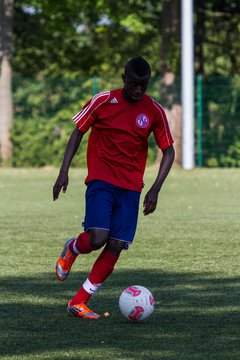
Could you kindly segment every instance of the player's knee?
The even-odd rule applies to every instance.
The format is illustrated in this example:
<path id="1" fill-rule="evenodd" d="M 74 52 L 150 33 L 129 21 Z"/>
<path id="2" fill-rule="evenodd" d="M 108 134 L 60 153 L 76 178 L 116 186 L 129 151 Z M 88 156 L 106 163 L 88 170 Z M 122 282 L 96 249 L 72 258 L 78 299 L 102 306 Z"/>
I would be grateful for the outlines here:
<path id="1" fill-rule="evenodd" d="M 122 241 L 115 240 L 113 239 L 109 239 L 106 246 L 106 250 L 108 250 L 110 252 L 114 255 L 119 256 L 121 252 L 125 247 L 125 243 Z"/>
<path id="2" fill-rule="evenodd" d="M 108 238 L 109 231 L 100 229 L 90 229 L 89 232 L 89 238 L 90 244 L 94 250 L 96 250 L 102 247 L 107 242 Z"/>

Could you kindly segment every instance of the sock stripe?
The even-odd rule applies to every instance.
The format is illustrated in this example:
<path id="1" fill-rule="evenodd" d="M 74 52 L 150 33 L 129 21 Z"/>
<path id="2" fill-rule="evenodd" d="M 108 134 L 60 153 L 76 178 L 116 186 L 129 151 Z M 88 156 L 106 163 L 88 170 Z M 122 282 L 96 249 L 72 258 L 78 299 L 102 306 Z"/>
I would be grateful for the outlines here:
<path id="1" fill-rule="evenodd" d="M 73 241 L 73 245 L 71 246 L 73 246 L 73 250 L 76 255 L 80 254 L 80 253 L 76 246 L 77 239 Z"/>
<path id="2" fill-rule="evenodd" d="M 83 286 L 84 290 L 90 294 L 90 295 L 94 295 L 98 290 L 101 285 L 103 284 L 99 283 L 101 284 L 92 284 L 88 278 L 87 279 L 84 283 Z"/>

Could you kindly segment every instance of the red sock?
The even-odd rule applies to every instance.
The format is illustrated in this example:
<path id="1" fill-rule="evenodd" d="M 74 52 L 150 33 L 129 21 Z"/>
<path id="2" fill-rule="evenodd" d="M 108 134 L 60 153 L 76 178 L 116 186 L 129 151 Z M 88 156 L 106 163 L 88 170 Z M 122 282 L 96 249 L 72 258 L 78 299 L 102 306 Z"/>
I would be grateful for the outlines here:
<path id="1" fill-rule="evenodd" d="M 92 252 L 93 250 L 93 249 L 89 242 L 89 236 L 88 232 L 84 232 L 80 234 L 79 234 L 78 238 L 74 241 L 71 242 L 69 246 L 69 250 L 74 254 L 77 255 L 76 251 L 74 251 L 74 246 L 78 253 L 82 254 L 86 254 Z"/>
<path id="2" fill-rule="evenodd" d="M 93 294 L 97 291 L 100 286 L 107 278 L 112 272 L 117 261 L 119 257 L 109 252 L 104 249 L 100 255 L 95 262 L 88 278 L 80 289 L 70 302 L 70 305 L 79 304 L 83 302 L 86 303 Z"/>

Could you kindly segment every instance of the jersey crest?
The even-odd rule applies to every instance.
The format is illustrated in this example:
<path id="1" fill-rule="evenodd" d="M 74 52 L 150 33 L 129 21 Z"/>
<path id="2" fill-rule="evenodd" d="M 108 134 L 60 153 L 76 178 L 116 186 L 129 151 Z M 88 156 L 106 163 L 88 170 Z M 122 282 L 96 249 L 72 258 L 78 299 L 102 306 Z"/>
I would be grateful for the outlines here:
<path id="1" fill-rule="evenodd" d="M 149 119 L 147 115 L 143 114 L 139 114 L 136 118 L 136 124 L 141 128 L 145 128 L 147 127 L 149 123 Z"/>

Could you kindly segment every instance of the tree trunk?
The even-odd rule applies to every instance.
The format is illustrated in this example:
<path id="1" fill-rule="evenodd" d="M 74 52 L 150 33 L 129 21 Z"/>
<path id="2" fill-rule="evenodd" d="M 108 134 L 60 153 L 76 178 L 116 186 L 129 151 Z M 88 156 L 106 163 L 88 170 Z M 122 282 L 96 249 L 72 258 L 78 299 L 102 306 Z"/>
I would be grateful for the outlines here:
<path id="1" fill-rule="evenodd" d="M 13 114 L 12 105 L 12 91 L 11 87 L 12 79 L 11 58 L 12 54 L 12 26 L 13 4 L 13 0 L 0 0 L 0 156 L 4 162 L 5 161 L 8 160 L 11 155 L 12 146 L 11 145 L 10 136 L 9 132 L 12 125 L 12 118 Z"/>
<path id="2" fill-rule="evenodd" d="M 179 51 L 177 47 L 180 45 L 180 4 L 179 0 L 163 0 L 163 6 L 161 19 L 162 21 L 162 33 L 161 56 L 161 62 L 160 66 L 161 80 L 160 88 L 162 103 L 165 108 L 174 140 L 174 145 L 176 153 L 175 160 L 175 165 L 181 166 L 182 131 L 181 130 L 181 115 L 180 94 L 179 87 L 176 83 L 176 77 L 173 71 L 168 64 L 168 60 L 171 55 L 172 48 L 175 47 L 175 51 Z M 162 155 L 158 154 L 158 158 Z"/>

